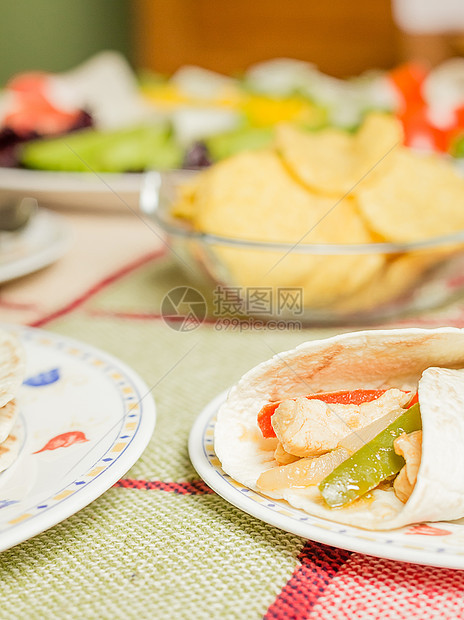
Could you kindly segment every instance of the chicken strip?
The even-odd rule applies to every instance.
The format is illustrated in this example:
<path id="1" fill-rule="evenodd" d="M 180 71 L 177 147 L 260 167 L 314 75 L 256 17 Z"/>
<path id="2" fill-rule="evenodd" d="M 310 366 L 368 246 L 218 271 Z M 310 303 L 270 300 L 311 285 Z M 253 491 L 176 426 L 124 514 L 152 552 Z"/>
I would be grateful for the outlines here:
<path id="1" fill-rule="evenodd" d="M 394 440 L 393 446 L 396 453 L 405 459 L 405 464 L 394 481 L 393 486 L 396 495 L 402 502 L 406 502 L 409 498 L 415 486 L 420 465 L 421 459 L 422 433 L 420 429 L 409 434 L 403 433 Z"/>
<path id="2" fill-rule="evenodd" d="M 283 401 L 277 408 L 271 419 L 272 426 L 284 450 L 291 454 L 302 457 L 318 456 L 336 448 L 340 441 L 354 431 L 360 429 L 393 410 L 400 408 L 408 403 L 412 394 L 393 388 L 388 390 L 376 400 L 358 405 L 332 403 L 328 404 L 316 399 L 308 399 L 304 397 Z"/>

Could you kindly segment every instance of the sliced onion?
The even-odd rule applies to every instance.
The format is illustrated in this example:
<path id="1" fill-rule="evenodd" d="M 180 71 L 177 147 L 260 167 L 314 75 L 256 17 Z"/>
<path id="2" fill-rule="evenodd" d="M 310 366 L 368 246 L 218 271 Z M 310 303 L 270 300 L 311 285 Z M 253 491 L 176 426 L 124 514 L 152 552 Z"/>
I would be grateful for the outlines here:
<path id="1" fill-rule="evenodd" d="M 316 458 L 303 458 L 291 464 L 275 467 L 264 472 L 260 475 L 257 481 L 258 488 L 264 491 L 276 491 L 289 488 L 302 488 L 318 484 L 341 463 L 351 455 L 346 449 L 338 448 L 330 452 Z"/>

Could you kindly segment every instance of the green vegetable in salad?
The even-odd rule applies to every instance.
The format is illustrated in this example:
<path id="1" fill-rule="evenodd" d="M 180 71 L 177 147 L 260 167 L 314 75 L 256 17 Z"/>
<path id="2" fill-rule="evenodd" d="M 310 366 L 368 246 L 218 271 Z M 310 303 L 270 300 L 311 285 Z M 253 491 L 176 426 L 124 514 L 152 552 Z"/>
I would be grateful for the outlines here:
<path id="1" fill-rule="evenodd" d="M 109 132 L 87 129 L 52 139 L 42 139 L 25 144 L 20 155 L 21 164 L 26 167 L 44 170 L 83 172 L 121 172 L 140 171 L 150 168 L 160 169 L 179 168 L 182 162 L 183 152 L 181 148 L 175 141 L 167 124 L 156 124 Z"/>
<path id="2" fill-rule="evenodd" d="M 246 126 L 209 137 L 205 141 L 210 154 L 214 161 L 218 161 L 224 159 L 244 150 L 252 150 L 264 148 L 270 145 L 274 137 L 274 129 L 269 127 L 259 128 Z"/>

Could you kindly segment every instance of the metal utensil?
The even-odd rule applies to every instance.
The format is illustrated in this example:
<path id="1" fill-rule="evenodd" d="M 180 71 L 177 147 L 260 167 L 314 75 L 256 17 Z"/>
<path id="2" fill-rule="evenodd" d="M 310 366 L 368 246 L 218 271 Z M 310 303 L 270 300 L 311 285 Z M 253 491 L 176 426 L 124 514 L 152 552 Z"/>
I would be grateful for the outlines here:
<path id="1" fill-rule="evenodd" d="M 25 197 L 18 200 L 11 200 L 5 204 L 0 204 L 0 231 L 9 232 L 16 232 L 25 228 L 30 219 L 38 211 L 38 203 L 36 199 L 31 197 Z"/>

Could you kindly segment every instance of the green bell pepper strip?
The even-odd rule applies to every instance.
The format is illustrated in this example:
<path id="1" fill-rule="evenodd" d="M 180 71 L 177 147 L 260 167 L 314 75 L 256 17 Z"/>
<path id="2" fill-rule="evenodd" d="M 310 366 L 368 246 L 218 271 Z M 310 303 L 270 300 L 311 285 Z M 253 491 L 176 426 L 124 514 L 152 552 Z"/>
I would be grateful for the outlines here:
<path id="1" fill-rule="evenodd" d="M 396 454 L 393 447 L 394 439 L 403 433 L 408 434 L 422 428 L 419 404 L 415 404 L 401 415 L 375 437 L 342 463 L 320 482 L 319 489 L 327 504 L 333 508 L 343 506 L 354 501 L 376 487 L 381 482 L 391 476 L 398 473 L 405 464 L 404 458 Z"/>

